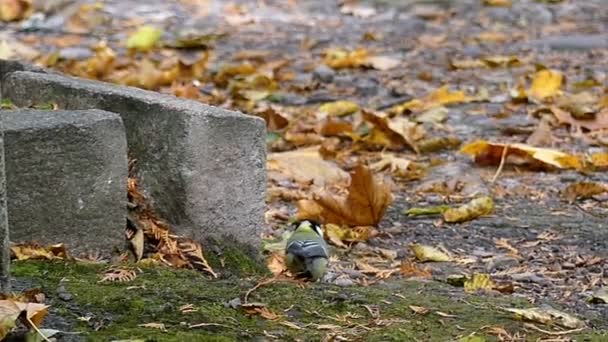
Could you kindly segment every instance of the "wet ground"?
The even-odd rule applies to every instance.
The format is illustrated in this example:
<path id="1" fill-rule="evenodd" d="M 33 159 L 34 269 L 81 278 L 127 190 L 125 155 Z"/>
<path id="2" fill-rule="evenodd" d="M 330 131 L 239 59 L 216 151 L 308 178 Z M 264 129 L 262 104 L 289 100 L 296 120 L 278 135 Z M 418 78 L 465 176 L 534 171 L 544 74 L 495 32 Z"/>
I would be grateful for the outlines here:
<path id="1" fill-rule="evenodd" d="M 118 65 L 140 61 L 142 56 L 128 57 L 123 43 L 134 29 L 145 23 L 163 28 L 164 39 L 174 42 L 187 35 L 208 39 L 209 60 L 201 78 L 194 85 L 199 92 L 194 98 L 253 114 L 271 101 L 291 124 L 273 132 L 269 152 L 290 150 L 330 140 L 318 134 L 314 113 L 319 104 L 335 100 L 351 100 L 368 109 L 387 110 L 410 99 L 423 97 L 444 84 L 480 96 L 481 100 L 450 106 L 446 121 L 439 125 L 424 124 L 426 137 L 454 136 L 463 142 L 479 139 L 505 143 L 525 142 L 538 128 L 545 104 L 536 102 L 514 103 L 511 90 L 521 84 L 539 67 L 559 70 L 566 76 L 568 92 L 581 82 L 592 80 L 594 85 L 587 90 L 597 96 L 606 96 L 608 77 L 608 5 L 604 0 L 580 1 L 551 1 L 513 0 L 511 7 L 488 6 L 477 0 L 360 1 L 343 4 L 333 1 L 151 1 L 102 1 L 103 7 L 83 10 L 82 3 L 50 2 L 45 14 L 4 26 L 5 41 L 16 41 L 32 48 L 28 58 L 73 74 L 90 77 L 84 69 L 74 67 L 75 60 L 89 63 L 97 55 L 90 48 L 104 38 L 117 54 Z M 608 329 L 608 305 L 588 303 L 592 293 L 608 285 L 608 210 L 604 196 L 571 203 L 561 195 L 566 186 L 579 181 L 608 182 L 605 171 L 581 172 L 560 170 L 536 171 L 523 167 L 506 166 L 494 180 L 497 166 L 484 167 L 473 164 L 470 159 L 454 150 L 417 154 L 405 148 L 394 152 L 406 158 L 431 167 L 418 181 L 393 177 L 395 201 L 380 225 L 380 236 L 339 255 L 344 267 L 359 253 L 379 248 L 397 251 L 397 261 L 410 258 L 408 247 L 413 242 L 445 247 L 460 263 L 428 264 L 434 279 L 443 281 L 453 273 L 488 273 L 496 281 L 513 286 L 510 296 L 521 297 L 533 304 L 552 303 L 584 318 L 595 328 Z M 259 70 L 271 70 L 274 86 L 272 100 L 244 101 L 217 79 L 225 64 L 238 64 L 248 61 Z M 494 214 L 462 224 L 444 224 L 437 218 L 408 218 L 402 210 L 413 207 L 460 203 L 479 193 L 491 195 L 497 204 Z M 605 130 L 580 133 L 567 126 L 552 124 L 550 138 L 543 146 L 579 154 L 606 151 Z M 335 70 L 322 64 L 324 54 L 328 48 L 362 49 L 400 61 L 397 67 L 386 70 L 356 67 Z M 378 149 L 352 151 L 353 145 L 341 137 L 340 146 L 350 151 L 339 163 L 345 170 L 352 167 L 355 159 L 372 160 Z M 466 67 L 463 62 L 490 56 L 511 56 L 520 62 L 498 67 Z M 200 59 L 201 49 L 175 52 L 155 51 L 148 57 L 155 61 L 177 57 L 183 64 Z M 295 214 L 294 202 L 276 197 L 269 202 L 269 209 Z M 354 268 L 349 274 L 353 284 L 381 281 Z M 104 80 L 122 80 L 115 62 L 112 69 L 97 75 Z M 175 84 L 155 82 L 151 88 L 165 92 L 177 93 Z M 377 263 L 380 268 L 394 268 L 395 259 Z M 313 134 L 302 141 L 289 138 L 289 134 Z M 279 227 L 283 221 L 273 217 L 270 226 Z M 442 191 L 427 191 L 434 184 L 443 186 Z M 280 237 L 281 231 L 269 229 L 270 233 Z M 284 186 L 271 181 L 269 187 Z M 50 64 L 48 54 L 56 56 Z M 391 280 L 401 279 L 397 272 Z"/>

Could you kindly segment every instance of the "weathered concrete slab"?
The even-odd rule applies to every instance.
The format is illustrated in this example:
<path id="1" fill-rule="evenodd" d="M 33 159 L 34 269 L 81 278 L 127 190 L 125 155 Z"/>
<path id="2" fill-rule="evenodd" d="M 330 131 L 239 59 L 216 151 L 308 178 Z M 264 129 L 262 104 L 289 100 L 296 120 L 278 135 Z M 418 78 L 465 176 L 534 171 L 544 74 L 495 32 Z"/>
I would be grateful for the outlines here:
<path id="1" fill-rule="evenodd" d="M 66 243 L 70 251 L 76 255 L 94 250 L 110 253 L 112 247 L 124 245 L 124 229 L 126 222 L 126 184 L 128 168 L 126 138 L 124 126 L 118 114 L 98 110 L 68 111 L 19 110 L 15 111 L 0 111 L 0 118 L 3 123 L 9 224 L 12 243 L 35 240 L 45 244 L 56 243 Z"/>
<path id="2" fill-rule="evenodd" d="M 178 233 L 195 238 L 232 236 L 240 242 L 256 245 L 263 220 L 265 194 L 265 122 L 261 119 L 191 101 L 129 87 L 119 87 L 104 83 L 35 72 L 13 72 L 3 78 L 2 97 L 10 99 L 18 106 L 55 102 L 60 108 L 73 109 L 99 108 L 120 114 L 126 126 L 129 151 L 137 160 L 137 167 L 144 190 L 162 216 L 176 226 Z"/>
<path id="3" fill-rule="evenodd" d="M 10 289 L 10 239 L 7 215 L 5 167 L 4 152 L 4 143 L 3 122 L 0 116 L 0 293 L 8 293 Z"/>

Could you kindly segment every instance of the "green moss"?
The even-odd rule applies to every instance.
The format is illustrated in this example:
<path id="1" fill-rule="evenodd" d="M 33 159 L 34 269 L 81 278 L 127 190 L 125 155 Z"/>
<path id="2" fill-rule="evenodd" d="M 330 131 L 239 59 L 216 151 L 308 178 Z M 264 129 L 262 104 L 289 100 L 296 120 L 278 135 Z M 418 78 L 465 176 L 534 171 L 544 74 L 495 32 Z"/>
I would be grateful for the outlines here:
<path id="1" fill-rule="evenodd" d="M 269 275 L 269 272 L 259 252 L 249 246 L 245 246 L 228 238 L 222 241 L 210 239 L 206 241 L 204 245 L 206 253 L 205 256 L 210 264 L 214 269 L 221 270 L 224 278 L 233 276 L 242 277 L 252 276 L 256 275 L 261 276 Z"/>
<path id="2" fill-rule="evenodd" d="M 211 280 L 194 271 L 156 267 L 142 268 L 143 272 L 132 282 L 102 284 L 97 282 L 103 267 L 60 262 L 18 262 L 13 264 L 13 275 L 42 286 L 56 312 L 72 321 L 75 329 L 91 340 L 142 339 L 149 341 L 225 341 L 246 340 L 271 334 L 282 340 L 320 340 L 332 332 L 369 341 L 396 341 L 415 340 L 450 341 L 471 335 L 484 337 L 489 341 L 496 341 L 493 336 L 485 335 L 481 327 L 498 325 L 511 332 L 520 331 L 523 325 L 498 308 L 505 306 L 525 307 L 526 303 L 509 297 L 472 296 L 438 283 L 397 281 L 382 285 L 343 288 L 320 284 L 311 284 L 303 289 L 291 283 L 277 283 L 257 289 L 250 294 L 249 302 L 265 303 L 270 311 L 280 316 L 274 321 L 265 319 L 257 315 L 249 316 L 243 310 L 232 308 L 227 302 L 240 298 L 259 281 L 259 277 L 248 280 L 237 278 Z M 75 297 L 70 303 L 53 299 L 60 282 Z M 410 304 L 430 308 L 430 313 L 424 316 L 416 314 L 410 309 Z M 168 332 L 137 325 L 152 323 L 165 323 Z M 187 304 L 194 306 L 196 312 L 182 313 L 180 307 Z M 581 335 L 589 340 L 601 340 L 600 333 Z M 187 327 L 199 323 L 209 323 L 208 327 L 194 328 Z M 449 319 L 438 315 L 437 311 L 456 316 Z M 87 316 L 92 317 L 88 323 L 75 319 Z M 300 326 L 299 330 L 286 326 L 285 322 Z M 370 310 L 379 312 L 378 320 L 371 315 Z"/>

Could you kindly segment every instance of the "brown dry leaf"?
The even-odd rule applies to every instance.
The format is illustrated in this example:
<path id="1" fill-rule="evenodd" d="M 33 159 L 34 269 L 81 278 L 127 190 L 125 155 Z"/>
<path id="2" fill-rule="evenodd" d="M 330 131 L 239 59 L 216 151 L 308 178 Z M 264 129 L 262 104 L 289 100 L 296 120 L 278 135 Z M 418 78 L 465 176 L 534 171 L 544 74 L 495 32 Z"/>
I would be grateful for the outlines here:
<path id="1" fill-rule="evenodd" d="M 148 328 L 157 329 L 163 332 L 167 332 L 168 331 L 164 323 L 158 323 L 150 322 L 152 323 L 139 324 L 136 326 L 141 327 Z"/>
<path id="2" fill-rule="evenodd" d="M 447 210 L 443 213 L 443 217 L 445 222 L 456 223 L 462 222 L 469 221 L 481 216 L 490 214 L 494 208 L 494 204 L 493 199 L 487 196 L 476 198 L 466 204 L 456 208 L 452 208 Z"/>
<path id="3" fill-rule="evenodd" d="M 488 291 L 494 289 L 495 283 L 491 279 L 489 274 L 482 274 L 476 273 L 470 278 L 465 281 L 464 286 L 465 291 L 471 293 L 480 290 Z"/>
<path id="4" fill-rule="evenodd" d="M 28 17 L 33 11 L 32 0 L 0 0 L 0 20 L 5 21 L 15 21 L 24 19 Z"/>
<path id="5" fill-rule="evenodd" d="M 303 218 L 319 219 L 325 223 L 332 223 L 340 225 L 361 226 L 375 226 L 379 223 L 388 207 L 392 201 L 393 197 L 388 185 L 373 175 L 370 169 L 360 164 L 355 167 L 354 171 L 351 175 L 351 182 L 347 189 L 348 194 L 346 198 L 334 194 L 326 190 L 316 194 L 313 201 L 303 200 L 307 203 L 298 202 L 298 217 Z"/>
<path id="6" fill-rule="evenodd" d="M 129 282 L 135 279 L 138 275 L 137 271 L 127 268 L 117 267 L 113 267 L 104 271 L 102 278 L 97 283 L 114 282 Z"/>
<path id="7" fill-rule="evenodd" d="M 408 169 L 412 162 L 407 159 L 399 157 L 395 154 L 389 153 L 383 153 L 380 160 L 370 165 L 370 169 L 374 171 L 382 171 L 387 169 L 393 174 L 399 176 L 404 176 L 408 173 Z"/>
<path id="8" fill-rule="evenodd" d="M 528 95 L 536 99 L 541 100 L 558 95 L 562 86 L 564 81 L 564 77 L 562 73 L 556 70 L 544 69 L 535 73 L 532 80 L 532 85 L 528 91 Z"/>
<path id="9" fill-rule="evenodd" d="M 380 269 L 376 267 L 371 265 L 360 259 L 355 260 L 355 264 L 358 269 L 363 273 L 367 274 L 372 275 L 380 279 L 386 279 L 399 270 L 397 269 Z"/>
<path id="10" fill-rule="evenodd" d="M 392 149 L 401 149 L 406 146 L 410 147 L 414 151 L 419 152 L 415 141 L 419 139 L 424 135 L 421 131 L 422 127 L 404 117 L 398 117 L 390 118 L 382 113 L 374 113 L 367 111 L 362 112 L 364 120 L 374 125 L 372 132 L 365 138 L 368 143 L 388 147 Z"/>
<path id="11" fill-rule="evenodd" d="M 608 128 L 608 108 L 605 108 L 594 115 L 594 117 L 592 120 L 588 120 L 576 119 L 572 114 L 568 112 L 563 110 L 556 106 L 552 106 L 550 109 L 557 119 L 559 123 L 569 125 L 575 128 L 584 128 L 591 131 L 600 130 Z"/>
<path id="12" fill-rule="evenodd" d="M 579 182 L 568 185 L 563 191 L 562 195 L 568 202 L 572 203 L 578 199 L 587 199 L 597 195 L 602 194 L 608 191 L 608 187 L 602 184 L 591 182 Z"/>
<path id="13" fill-rule="evenodd" d="M 424 262 L 428 261 L 435 262 L 446 262 L 451 260 L 450 256 L 443 252 L 437 248 L 431 246 L 418 244 L 412 244 L 410 247 L 414 254 L 416 258 L 420 261 Z"/>
<path id="14" fill-rule="evenodd" d="M 533 147 L 528 145 L 519 143 L 511 144 L 494 143 L 482 140 L 478 140 L 463 146 L 459 152 L 468 154 L 474 157 L 475 162 L 482 164 L 498 165 L 501 161 L 504 149 L 508 148 L 505 157 L 505 163 L 509 163 L 519 165 L 529 165 L 535 167 L 554 167 L 562 169 L 582 169 L 582 162 L 577 156 L 571 155 L 558 151 L 550 149 Z"/>
<path id="15" fill-rule="evenodd" d="M 325 137 L 339 136 L 348 135 L 350 136 L 353 132 L 353 128 L 351 123 L 346 121 L 341 121 L 329 119 L 322 122 L 319 130 L 319 134 Z"/>
<path id="16" fill-rule="evenodd" d="M 29 243 L 15 244 L 10 247 L 11 253 L 11 257 L 17 260 L 47 260 L 64 259 L 68 258 L 67 252 L 64 245 L 62 244 L 51 245 L 46 247 L 41 246 L 35 242 L 27 242 Z"/>
<path id="17" fill-rule="evenodd" d="M 210 274 L 213 278 L 217 278 L 218 274 L 214 271 L 204 256 L 201 244 L 193 240 L 183 239 L 178 242 L 178 248 L 182 255 L 189 263 L 192 267 L 200 271 L 206 272 Z"/>
<path id="18" fill-rule="evenodd" d="M 280 316 L 269 309 L 265 305 L 258 303 L 249 303 L 247 304 L 242 304 L 241 307 L 247 315 L 258 315 L 265 319 L 270 320 L 276 320 L 280 318 Z"/>
<path id="19" fill-rule="evenodd" d="M 267 266 L 270 271 L 276 276 L 282 273 L 287 269 L 285 263 L 284 257 L 284 253 L 283 251 L 272 254 L 267 260 Z"/>
<path id="20" fill-rule="evenodd" d="M 477 41 L 482 42 L 503 43 L 509 40 L 511 36 L 501 32 L 487 31 L 489 32 L 482 32 L 476 35 L 475 38 Z"/>
<path id="21" fill-rule="evenodd" d="M 571 329 L 584 328 L 586 323 L 571 315 L 549 307 L 544 307 L 536 308 L 523 309 L 511 308 L 504 309 L 507 311 L 515 314 L 517 318 L 549 325 L 556 325 Z"/>
<path id="22" fill-rule="evenodd" d="M 342 184 L 347 183 L 350 178 L 348 174 L 332 162 L 324 160 L 319 152 L 319 145 L 313 147 L 305 148 L 287 152 L 272 153 L 268 156 L 267 167 L 269 171 L 279 171 L 291 177 L 296 181 L 300 183 L 310 183 L 311 181 L 316 185 L 320 186 Z"/>
<path id="23" fill-rule="evenodd" d="M 549 146 L 553 145 L 554 139 L 552 132 L 552 128 L 549 121 L 543 117 L 534 131 L 528 138 L 526 141 L 527 144 L 538 147 Z"/>
<path id="24" fill-rule="evenodd" d="M 416 277 L 426 279 L 432 279 L 432 273 L 426 268 L 421 268 L 415 263 L 411 261 L 403 261 L 400 267 L 400 273 L 405 276 L 410 277 Z"/>
<path id="25" fill-rule="evenodd" d="M 286 127 L 290 123 L 284 115 L 279 112 L 278 107 L 270 106 L 260 111 L 257 111 L 255 114 L 261 117 L 266 121 L 267 131 L 277 131 L 282 129 Z"/>
<path id="26" fill-rule="evenodd" d="M 575 119 L 582 120 L 593 120 L 600 108 L 598 98 L 590 92 L 586 91 L 574 94 L 566 93 L 556 99 L 556 106 L 570 113 Z"/>
<path id="27" fill-rule="evenodd" d="M 21 302 L 9 299 L 4 300 L 0 300 L 0 340 L 4 340 L 6 336 L 16 325 L 17 320 L 24 312 L 27 319 L 37 327 L 41 325 L 44 318 L 48 313 L 48 306 L 43 304 Z"/>
<path id="28" fill-rule="evenodd" d="M 409 305 L 409 308 L 416 314 L 424 316 L 430 313 L 430 309 L 427 308 L 422 306 Z"/>

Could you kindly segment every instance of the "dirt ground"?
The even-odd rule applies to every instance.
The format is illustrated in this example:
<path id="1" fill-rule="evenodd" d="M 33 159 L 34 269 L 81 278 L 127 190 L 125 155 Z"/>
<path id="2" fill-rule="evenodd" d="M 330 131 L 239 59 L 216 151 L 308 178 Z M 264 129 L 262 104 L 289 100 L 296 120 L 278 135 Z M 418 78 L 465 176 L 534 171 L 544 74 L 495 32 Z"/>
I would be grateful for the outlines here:
<path id="1" fill-rule="evenodd" d="M 54 54 L 60 61 L 51 66 L 81 76 L 73 61 L 88 61 L 96 55 L 90 48 L 104 38 L 121 59 L 129 54 L 121 43 L 141 23 L 159 26 L 169 40 L 188 34 L 208 38 L 211 53 L 205 73 L 209 78 L 196 84 L 204 101 L 238 110 L 255 112 L 258 105 L 243 104 L 214 78 L 225 64 L 251 60 L 260 68 L 277 61 L 286 62 L 289 76 L 278 79 L 270 101 L 281 109 L 296 133 L 315 132 L 314 123 L 303 119 L 321 104 L 337 100 L 352 100 L 362 108 L 384 111 L 412 99 L 419 99 L 445 84 L 485 99 L 450 105 L 447 117 L 441 124 L 425 123 L 426 137 L 453 137 L 464 143 L 479 139 L 503 143 L 523 143 L 538 130 L 546 106 L 534 101 L 514 104 L 512 91 L 539 68 L 558 69 L 565 77 L 569 89 L 592 79 L 591 93 L 605 97 L 608 87 L 608 3 L 602 0 L 580 1 L 549 1 L 513 0 L 511 7 L 491 6 L 479 0 L 446 1 L 436 0 L 391 1 L 377 0 L 343 3 L 332 1 L 188 1 L 103 1 L 102 15 L 83 16 L 80 23 L 72 18 L 82 7 L 62 1 L 50 2 L 45 16 L 5 25 L 1 32 L 39 52 L 33 61 L 49 60 L 39 57 Z M 480 295 L 489 302 L 498 297 L 523 301 L 532 306 L 551 305 L 579 317 L 599 333 L 608 330 L 608 304 L 591 304 L 589 299 L 608 284 L 608 211 L 605 194 L 582 200 L 567 201 L 562 194 L 567 186 L 578 182 L 608 183 L 605 171 L 533 170 L 527 167 L 507 165 L 497 173 L 497 165 L 479 166 L 455 148 L 419 154 L 405 148 L 393 152 L 427 167 L 422 177 L 400 178 L 385 172 L 392 182 L 394 200 L 378 229 L 381 235 L 347 250 L 337 249 L 335 261 L 325 282 L 347 288 L 368 284 L 373 288 L 398 284 L 408 277 L 397 272 L 386 279 L 353 266 L 353 259 L 383 250 L 396 251 L 396 258 L 375 262 L 376 268 L 389 269 L 412 257 L 408 246 L 413 243 L 444 247 L 458 262 L 424 264 L 435 283 L 445 283 L 451 274 L 488 273 L 495 282 L 511 286 L 509 293 Z M 497 206 L 493 214 L 461 224 L 448 224 L 435 217 L 409 217 L 402 212 L 410 208 L 462 203 L 479 194 L 492 196 Z M 606 151 L 605 129 L 598 132 L 578 131 L 571 126 L 554 124 L 543 146 L 570 153 L 586 154 Z M 336 47 L 350 49 L 363 48 L 374 54 L 398 59 L 399 65 L 388 70 L 355 67 L 335 70 L 322 64 L 325 50 Z M 295 201 L 271 197 L 268 204 L 270 215 L 266 236 L 281 237 L 285 219 L 296 214 Z M 301 143 L 286 138 L 284 130 L 270 131 L 269 152 L 287 151 L 313 144 L 312 140 Z M 490 56 L 507 56 L 518 61 L 505 66 L 467 67 L 465 62 Z M 354 157 L 370 161 L 383 149 L 363 150 L 349 152 L 340 166 L 349 171 Z M 462 296 L 463 288 L 446 286 L 441 292 L 444 298 Z M 196 60 L 199 50 L 179 51 L 181 61 Z M 270 176 L 269 189 L 280 187 L 296 188 L 300 185 L 278 183 Z M 156 84 L 155 90 L 175 93 L 175 88 Z M 163 59 L 163 52 L 152 52 L 153 59 Z M 341 139 L 340 144 L 350 150 L 353 146 Z M 116 75 L 103 75 L 100 79 L 109 80 Z M 502 319 L 487 324 L 503 325 Z"/>

